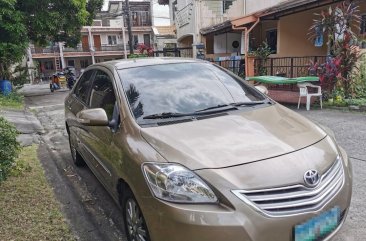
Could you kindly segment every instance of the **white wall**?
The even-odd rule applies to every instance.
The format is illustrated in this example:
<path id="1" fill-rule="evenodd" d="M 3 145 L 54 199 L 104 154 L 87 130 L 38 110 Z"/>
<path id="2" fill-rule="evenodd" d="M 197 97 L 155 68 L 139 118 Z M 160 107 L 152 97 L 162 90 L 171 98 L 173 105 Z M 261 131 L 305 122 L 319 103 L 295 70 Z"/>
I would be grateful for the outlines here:
<path id="1" fill-rule="evenodd" d="M 224 53 L 233 53 L 240 52 L 241 47 L 239 46 L 236 50 L 232 47 L 232 43 L 235 41 L 238 41 L 240 46 L 241 43 L 241 34 L 233 33 L 225 33 L 227 34 L 215 35 L 214 38 L 214 52 L 215 54 Z"/>
<path id="2" fill-rule="evenodd" d="M 274 6 L 282 2 L 290 1 L 288 0 L 246 0 L 246 15 L 260 11 Z"/>

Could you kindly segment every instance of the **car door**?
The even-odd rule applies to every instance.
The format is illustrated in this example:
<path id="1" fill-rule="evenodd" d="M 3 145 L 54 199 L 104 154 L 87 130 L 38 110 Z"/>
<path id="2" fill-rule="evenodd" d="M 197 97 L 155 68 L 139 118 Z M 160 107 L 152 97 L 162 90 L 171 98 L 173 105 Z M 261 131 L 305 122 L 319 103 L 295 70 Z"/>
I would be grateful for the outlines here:
<path id="1" fill-rule="evenodd" d="M 90 93 L 89 104 L 89 108 L 101 108 L 105 110 L 107 114 L 110 123 L 115 123 L 115 125 L 107 126 L 88 126 L 88 132 L 87 139 L 85 142 L 88 150 L 94 159 L 95 167 L 95 174 L 106 187 L 108 189 L 112 189 L 114 177 L 114 172 L 113 161 L 121 159 L 121 152 L 114 143 L 113 139 L 119 127 L 120 118 L 118 105 L 116 99 L 116 90 L 114 86 L 114 79 L 112 74 L 106 69 L 98 69 L 96 72 Z"/>
<path id="2" fill-rule="evenodd" d="M 77 149 L 84 159 L 88 164 L 90 168 L 93 168 L 95 165 L 92 158 L 85 145 L 89 131 L 87 127 L 77 122 L 76 117 L 77 113 L 83 110 L 88 108 L 89 97 L 94 76 L 95 76 L 95 70 L 89 70 L 84 72 L 77 83 L 73 92 L 66 100 L 66 107 L 68 110 L 66 115 L 66 119 L 69 127 L 70 132 L 73 138 L 76 138 Z"/>

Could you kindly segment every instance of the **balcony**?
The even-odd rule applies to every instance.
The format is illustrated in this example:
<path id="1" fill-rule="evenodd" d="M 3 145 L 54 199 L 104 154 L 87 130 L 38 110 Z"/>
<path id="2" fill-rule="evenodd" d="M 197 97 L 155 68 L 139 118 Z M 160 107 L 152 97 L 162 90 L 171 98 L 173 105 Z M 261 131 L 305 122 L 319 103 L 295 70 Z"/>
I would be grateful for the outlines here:
<path id="1" fill-rule="evenodd" d="M 63 52 L 67 53 L 68 52 L 90 52 L 89 47 L 83 48 L 85 47 L 79 46 L 75 48 L 65 47 L 63 48 Z"/>
<path id="2" fill-rule="evenodd" d="M 123 44 L 118 44 L 120 45 L 102 45 L 99 47 L 95 47 L 95 51 L 123 51 L 124 49 L 124 48 Z M 129 50 L 129 47 L 127 43 L 126 46 L 126 50 Z"/>
<path id="3" fill-rule="evenodd" d="M 59 53 L 59 47 L 54 46 L 52 47 L 44 47 L 46 48 L 39 47 L 35 47 L 31 48 L 31 53 L 34 54 L 48 54 Z"/>
<path id="4" fill-rule="evenodd" d="M 58 47 L 49 47 L 43 48 L 37 47 L 33 47 L 32 49 L 31 47 L 31 52 L 34 56 L 35 57 L 45 57 L 59 55 L 60 51 Z M 65 56 L 74 55 L 72 56 L 78 55 L 82 56 L 86 56 L 91 54 L 90 48 L 88 47 L 78 46 L 74 48 L 66 47 L 63 48 L 63 52 Z M 117 45 L 108 45 L 94 46 L 95 53 L 96 52 L 122 52 L 124 51 L 124 47 L 121 43 Z M 126 50 L 129 50 L 129 47 L 127 43 L 126 48 Z"/>

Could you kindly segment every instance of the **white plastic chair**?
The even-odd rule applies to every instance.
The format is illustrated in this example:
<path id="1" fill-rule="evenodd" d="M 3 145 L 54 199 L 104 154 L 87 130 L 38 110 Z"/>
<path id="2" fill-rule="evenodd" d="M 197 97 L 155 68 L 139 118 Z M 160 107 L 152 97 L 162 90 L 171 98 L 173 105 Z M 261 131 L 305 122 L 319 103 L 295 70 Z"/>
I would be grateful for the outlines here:
<path id="1" fill-rule="evenodd" d="M 322 108 L 322 96 L 321 87 L 319 86 L 308 83 L 300 83 L 296 85 L 299 87 L 300 91 L 299 95 L 298 108 L 299 110 L 301 99 L 301 97 L 306 97 L 306 108 L 308 112 L 310 109 L 310 104 L 311 98 L 312 96 L 319 97 L 321 110 Z M 318 92 L 314 93 L 309 93 L 308 89 L 309 87 L 312 88 L 316 88 Z"/>
<path id="2" fill-rule="evenodd" d="M 266 95 L 268 95 L 269 92 L 267 88 L 265 87 L 267 86 L 261 85 L 257 85 L 254 87 L 262 93 Z"/>

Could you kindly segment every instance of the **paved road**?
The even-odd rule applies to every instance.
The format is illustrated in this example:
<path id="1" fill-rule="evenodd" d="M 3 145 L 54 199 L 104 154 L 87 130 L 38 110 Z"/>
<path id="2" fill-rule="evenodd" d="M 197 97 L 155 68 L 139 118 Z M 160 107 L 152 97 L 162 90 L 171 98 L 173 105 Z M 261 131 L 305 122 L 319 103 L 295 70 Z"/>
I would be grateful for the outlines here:
<path id="1" fill-rule="evenodd" d="M 105 240 L 126 240 L 123 232 L 121 214 L 117 206 L 110 197 L 88 168 L 75 168 L 72 164 L 64 124 L 63 101 L 68 92 L 61 92 L 49 93 L 48 86 L 32 86 L 26 88 L 26 104 L 35 111 L 37 116 L 45 130 L 46 134 L 42 135 L 42 143 L 39 151 L 39 155 L 44 166 L 48 177 L 55 189 L 56 196 L 60 201 L 73 230 L 80 240 L 94 241 Z M 347 151 L 351 157 L 354 169 L 354 192 L 351 209 L 346 223 L 338 235 L 333 241 L 364 241 L 366 236 L 366 197 L 363 193 L 366 189 L 366 114 L 344 112 L 329 110 L 313 110 L 308 112 L 301 110 L 301 114 L 334 130 L 337 140 Z"/>
<path id="2" fill-rule="evenodd" d="M 323 125 L 328 127 L 334 131 L 337 141 L 347 152 L 350 157 L 353 167 L 354 177 L 352 202 L 349 214 L 346 223 L 341 231 L 333 241 L 362 241 L 366 240 L 366 168 L 366 113 L 345 112 L 334 110 L 319 110 L 305 111 L 301 110 L 299 112 L 308 118 Z"/>
<path id="3" fill-rule="evenodd" d="M 41 137 L 41 142 L 38 154 L 43 165 L 48 179 L 54 188 L 57 199 L 61 202 L 63 211 L 66 215 L 68 222 L 79 240 L 86 241 L 105 241 L 126 240 L 123 229 L 123 222 L 121 216 L 121 211 L 106 191 L 91 172 L 88 167 L 76 168 L 72 163 L 65 126 L 63 102 L 69 91 L 57 91 L 51 94 L 47 85 L 37 85 L 35 86 L 29 86 L 24 89 L 25 101 L 28 108 L 34 112 L 42 125 L 45 132 Z"/>

